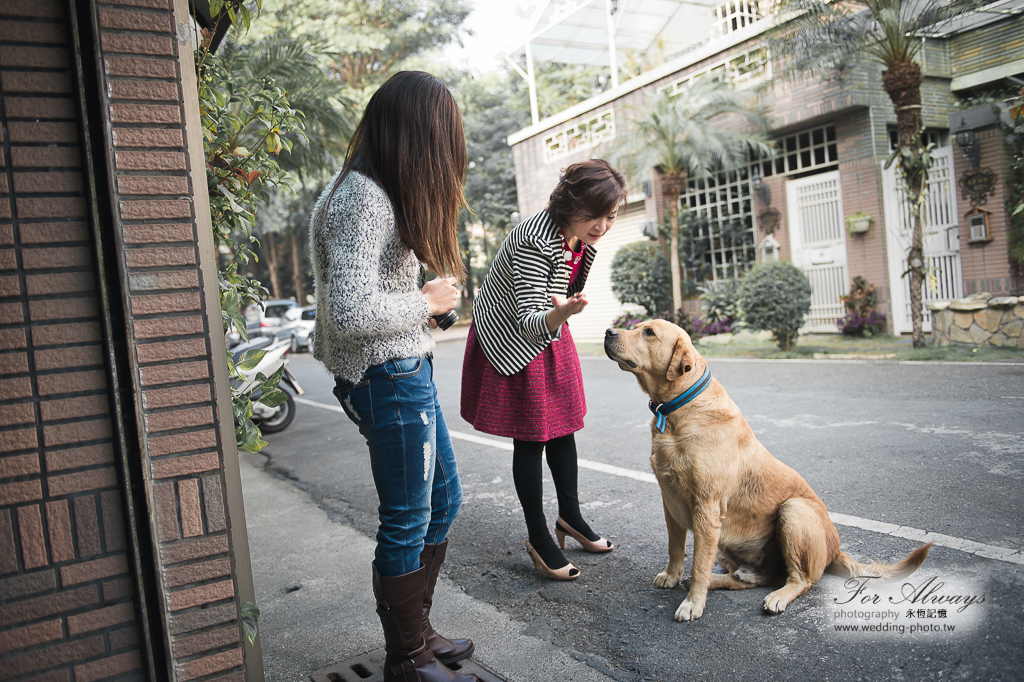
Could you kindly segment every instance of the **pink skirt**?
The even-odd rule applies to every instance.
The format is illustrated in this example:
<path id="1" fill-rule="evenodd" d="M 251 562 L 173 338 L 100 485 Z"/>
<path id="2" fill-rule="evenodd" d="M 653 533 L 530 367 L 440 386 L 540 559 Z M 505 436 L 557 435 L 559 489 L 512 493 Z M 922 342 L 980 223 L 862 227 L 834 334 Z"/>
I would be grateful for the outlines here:
<path id="1" fill-rule="evenodd" d="M 551 343 L 523 369 L 510 376 L 500 375 L 487 359 L 477 339 L 475 325 L 471 325 L 465 349 L 461 396 L 461 416 L 477 430 L 491 435 L 540 442 L 568 435 L 583 428 L 586 407 L 580 362 L 568 326 L 563 324 L 560 339 Z"/>

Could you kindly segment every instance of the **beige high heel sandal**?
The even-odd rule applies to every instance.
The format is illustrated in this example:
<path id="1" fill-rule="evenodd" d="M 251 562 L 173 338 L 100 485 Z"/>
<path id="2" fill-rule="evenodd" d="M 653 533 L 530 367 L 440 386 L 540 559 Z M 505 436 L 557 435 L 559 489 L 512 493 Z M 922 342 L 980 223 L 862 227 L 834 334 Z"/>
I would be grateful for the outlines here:
<path id="1" fill-rule="evenodd" d="M 574 538 L 587 552 L 596 553 L 604 553 L 612 551 L 615 547 L 612 543 L 602 537 L 595 541 L 591 541 L 581 534 L 573 529 L 558 516 L 555 526 L 556 536 L 559 542 L 561 549 L 565 550 L 565 540 L 566 534 Z"/>
<path id="2" fill-rule="evenodd" d="M 527 539 L 526 546 L 528 553 L 533 561 L 536 570 L 544 573 L 549 579 L 556 580 L 573 580 L 579 577 L 580 572 L 573 564 L 569 563 L 565 566 L 559 569 L 555 570 L 550 569 L 544 562 Z"/>

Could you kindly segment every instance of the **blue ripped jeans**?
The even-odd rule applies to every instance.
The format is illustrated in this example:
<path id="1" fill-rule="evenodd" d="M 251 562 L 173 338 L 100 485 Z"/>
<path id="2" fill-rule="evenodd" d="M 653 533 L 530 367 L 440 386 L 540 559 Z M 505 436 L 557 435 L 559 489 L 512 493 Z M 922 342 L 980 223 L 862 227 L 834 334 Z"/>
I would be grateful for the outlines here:
<path id="1" fill-rule="evenodd" d="M 379 524 L 374 562 L 378 572 L 387 578 L 418 570 L 424 543 L 442 543 L 461 506 L 462 494 L 453 448 L 432 379 L 433 359 L 414 357 L 390 361 L 369 368 L 360 383 L 356 384 L 337 378 L 334 392 L 346 413 L 364 437 L 369 448 L 372 473 L 379 500 Z"/>

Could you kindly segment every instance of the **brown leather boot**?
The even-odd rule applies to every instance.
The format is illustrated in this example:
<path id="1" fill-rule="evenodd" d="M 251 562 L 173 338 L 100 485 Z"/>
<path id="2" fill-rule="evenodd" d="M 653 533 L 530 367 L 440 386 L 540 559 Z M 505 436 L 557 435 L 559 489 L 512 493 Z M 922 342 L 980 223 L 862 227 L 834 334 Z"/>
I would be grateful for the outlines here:
<path id="1" fill-rule="evenodd" d="M 436 659 L 424 639 L 422 629 L 422 606 L 427 572 L 424 567 L 403 575 L 392 577 L 381 576 L 373 566 L 373 590 L 377 604 L 376 611 L 380 619 L 384 633 L 386 655 L 384 666 L 384 682 L 479 682 L 478 677 L 453 672 Z"/>
<path id="2" fill-rule="evenodd" d="M 441 566 L 444 562 L 448 540 L 438 544 L 426 544 L 421 554 L 421 563 L 427 572 L 426 585 L 423 600 L 423 609 L 422 618 L 424 638 L 437 659 L 447 665 L 464 659 L 470 656 L 474 650 L 474 643 L 469 639 L 449 639 L 442 636 L 433 629 L 429 619 L 433 595 Z"/>

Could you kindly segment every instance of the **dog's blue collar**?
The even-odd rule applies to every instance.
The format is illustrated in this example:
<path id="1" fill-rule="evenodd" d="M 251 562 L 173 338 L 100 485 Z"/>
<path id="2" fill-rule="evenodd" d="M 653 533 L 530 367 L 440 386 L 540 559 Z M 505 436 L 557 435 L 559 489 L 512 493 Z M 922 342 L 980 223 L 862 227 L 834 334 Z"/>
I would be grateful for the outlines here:
<path id="1" fill-rule="evenodd" d="M 677 409 L 692 401 L 705 390 L 710 383 L 711 379 L 711 375 L 710 368 L 706 366 L 704 373 L 699 380 L 682 394 L 678 396 L 669 402 L 655 405 L 649 400 L 649 408 L 656 417 L 656 421 L 655 425 L 660 433 L 664 433 L 666 426 L 666 416 Z"/>

